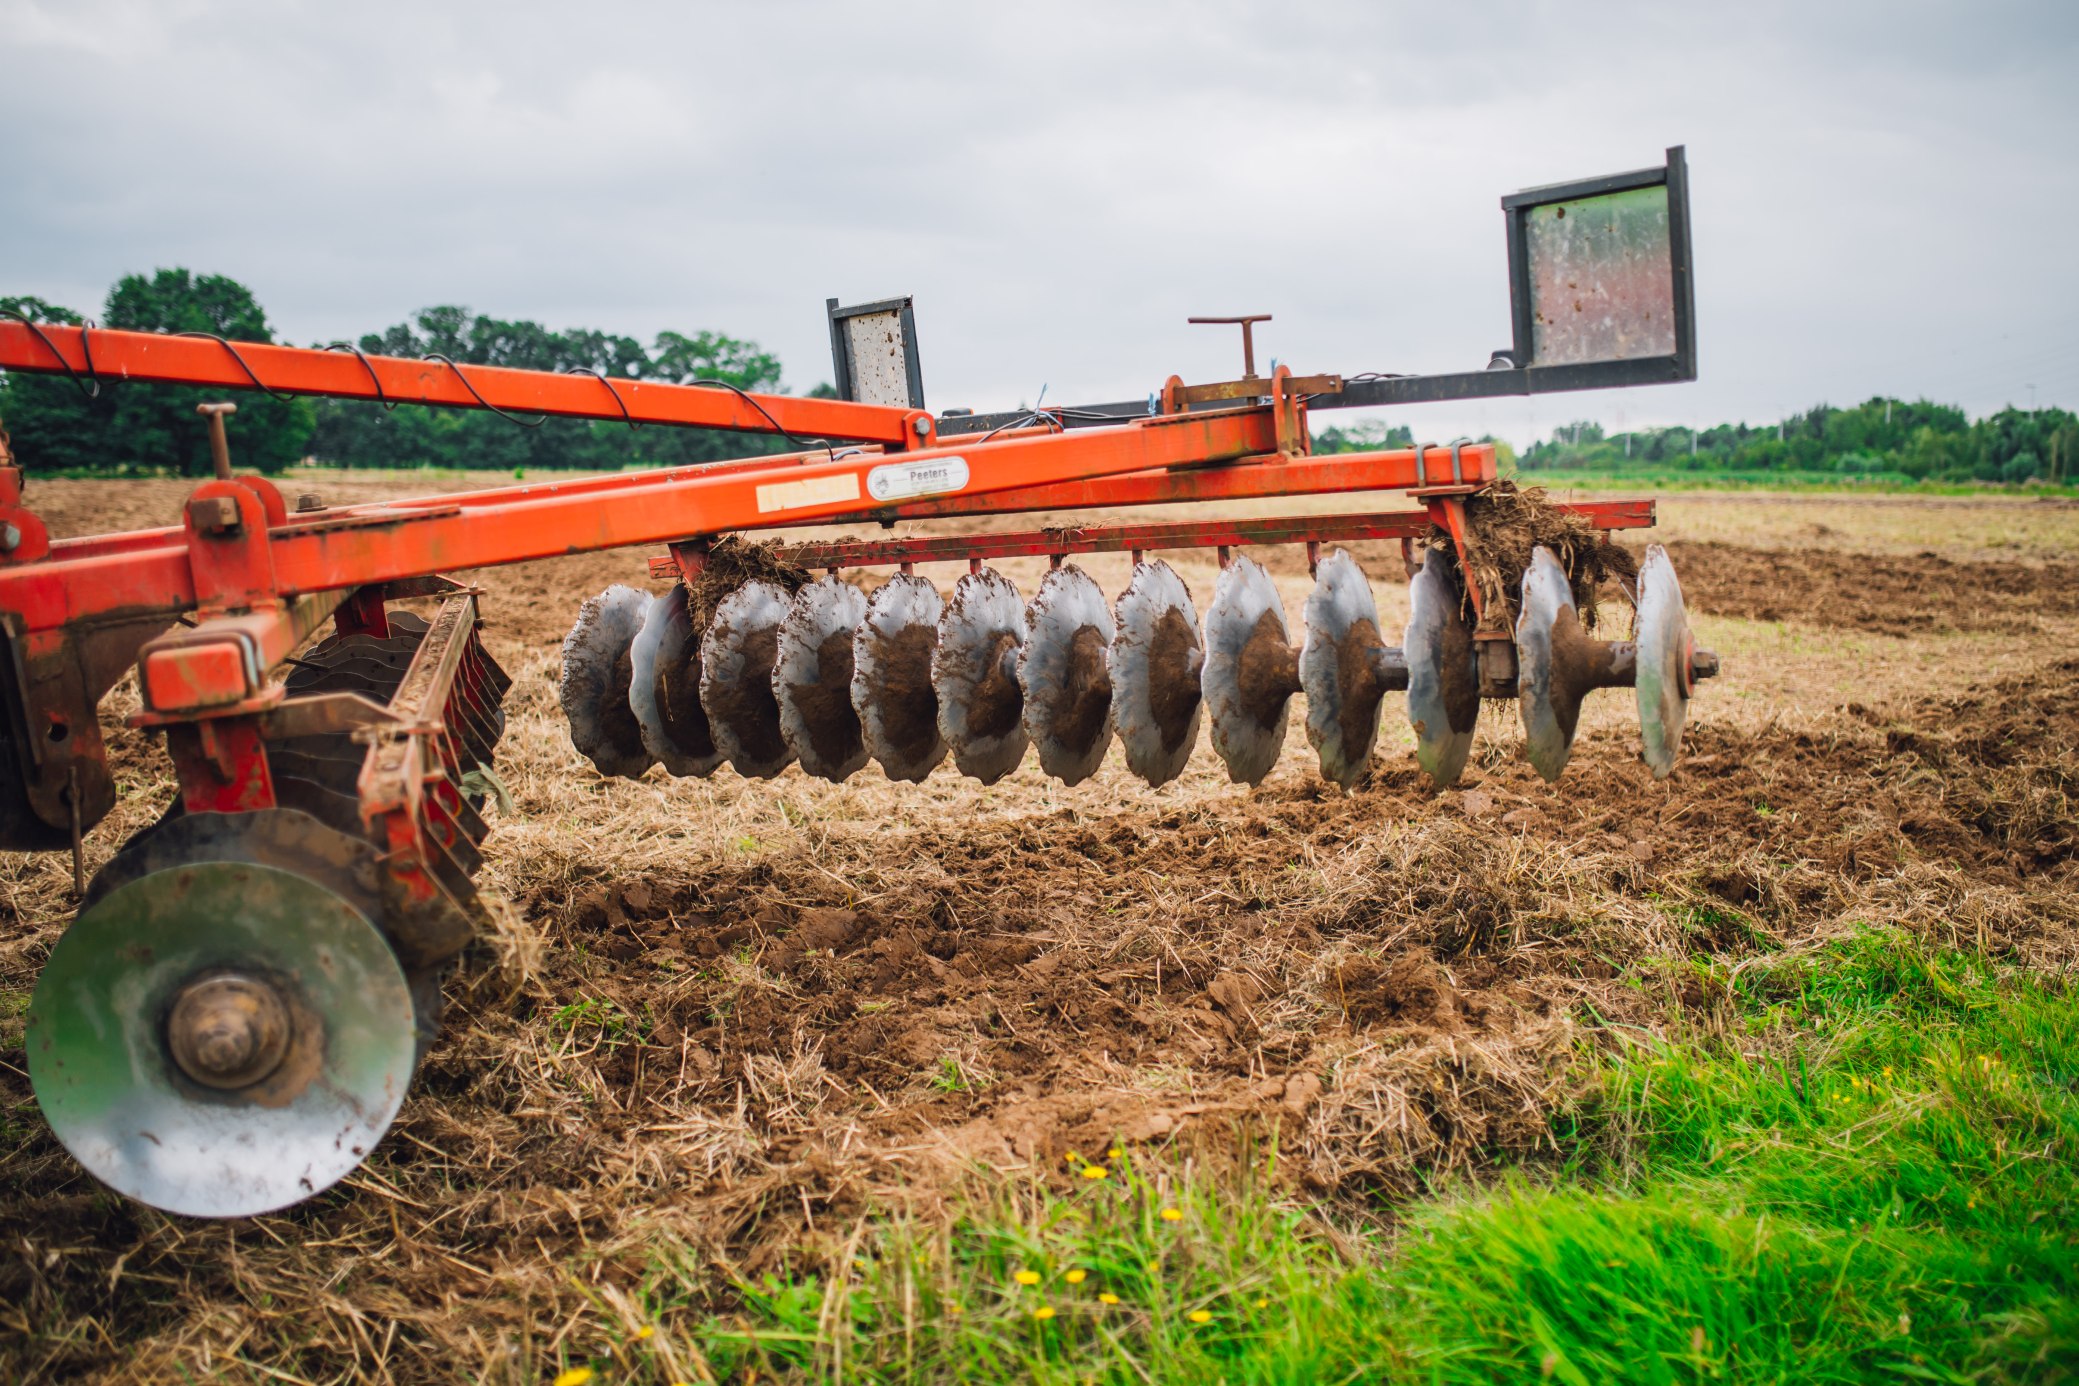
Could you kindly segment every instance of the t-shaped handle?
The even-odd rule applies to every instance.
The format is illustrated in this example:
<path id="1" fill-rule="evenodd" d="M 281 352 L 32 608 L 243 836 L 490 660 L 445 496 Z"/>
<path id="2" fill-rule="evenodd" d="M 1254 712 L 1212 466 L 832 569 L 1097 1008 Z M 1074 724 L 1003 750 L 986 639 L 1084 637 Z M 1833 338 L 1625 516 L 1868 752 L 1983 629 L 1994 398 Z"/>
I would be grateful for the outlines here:
<path id="1" fill-rule="evenodd" d="M 225 417 L 238 411 L 236 404 L 231 402 L 206 402 L 197 405 L 197 413 L 208 418 L 209 435 L 215 477 L 220 480 L 230 480 L 232 476 L 228 446 Z"/>
<path id="2" fill-rule="evenodd" d="M 1186 320 L 1191 324 L 1241 325 L 1245 362 L 1244 379 L 1252 379 L 1256 377 L 1253 348 L 1253 323 L 1272 320 L 1270 314 L 1220 317 L 1212 316 L 1193 316 Z"/>

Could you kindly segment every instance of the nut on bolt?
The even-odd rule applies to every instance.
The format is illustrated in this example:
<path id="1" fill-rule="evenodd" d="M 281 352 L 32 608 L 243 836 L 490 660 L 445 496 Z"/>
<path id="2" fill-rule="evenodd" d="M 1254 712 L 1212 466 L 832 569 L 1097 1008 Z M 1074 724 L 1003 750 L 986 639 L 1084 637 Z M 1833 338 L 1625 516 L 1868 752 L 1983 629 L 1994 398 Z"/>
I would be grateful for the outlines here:
<path id="1" fill-rule="evenodd" d="M 221 534 L 235 531 L 239 526 L 240 520 L 237 502 L 231 497 L 219 497 L 192 498 L 187 505 L 188 514 L 196 529 L 207 534 Z"/>
<path id="2" fill-rule="evenodd" d="M 307 513 L 321 511 L 326 508 L 320 494 L 312 492 L 299 494 L 295 508 L 298 513 Z"/>
<path id="3" fill-rule="evenodd" d="M 23 539 L 23 533 L 19 527 L 11 522 L 0 524 L 0 552 L 12 552 L 19 547 Z"/>

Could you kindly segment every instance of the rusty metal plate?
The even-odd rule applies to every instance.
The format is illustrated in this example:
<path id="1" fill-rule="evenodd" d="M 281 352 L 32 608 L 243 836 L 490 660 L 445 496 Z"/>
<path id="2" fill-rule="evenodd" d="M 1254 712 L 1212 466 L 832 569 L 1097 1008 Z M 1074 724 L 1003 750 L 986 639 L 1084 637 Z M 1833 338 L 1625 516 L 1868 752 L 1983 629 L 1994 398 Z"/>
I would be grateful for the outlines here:
<path id="1" fill-rule="evenodd" d="M 1676 350 L 1674 287 L 1667 188 L 1663 184 L 1532 207 L 1526 217 L 1532 327 L 1532 365 L 1551 366 L 1673 355 Z"/>

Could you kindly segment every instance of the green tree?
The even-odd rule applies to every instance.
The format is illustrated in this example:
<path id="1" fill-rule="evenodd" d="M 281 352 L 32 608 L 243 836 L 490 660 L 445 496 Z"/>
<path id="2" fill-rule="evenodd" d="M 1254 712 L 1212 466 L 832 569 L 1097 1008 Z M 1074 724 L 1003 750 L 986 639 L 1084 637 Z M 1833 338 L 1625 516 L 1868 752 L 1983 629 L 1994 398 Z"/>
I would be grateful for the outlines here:
<path id="1" fill-rule="evenodd" d="M 102 470 L 163 469 L 204 476 L 212 469 L 206 422 L 195 413 L 197 403 L 232 396 L 240 407 L 231 424 L 234 465 L 273 472 L 305 457 L 313 429 L 315 408 L 304 398 L 281 400 L 250 390 L 205 389 L 103 379 L 90 399 L 66 376 L 10 375 L 0 407 L 24 464 L 37 469 L 78 468 Z M 271 342 L 274 336 L 259 305 L 246 287 L 225 276 L 196 276 L 184 269 L 162 269 L 150 276 L 128 275 L 112 287 L 103 312 L 107 327 L 133 331 L 209 334 L 232 342 Z M 78 323 L 77 314 L 34 300 L 0 300 L 10 308 L 45 321 Z"/>

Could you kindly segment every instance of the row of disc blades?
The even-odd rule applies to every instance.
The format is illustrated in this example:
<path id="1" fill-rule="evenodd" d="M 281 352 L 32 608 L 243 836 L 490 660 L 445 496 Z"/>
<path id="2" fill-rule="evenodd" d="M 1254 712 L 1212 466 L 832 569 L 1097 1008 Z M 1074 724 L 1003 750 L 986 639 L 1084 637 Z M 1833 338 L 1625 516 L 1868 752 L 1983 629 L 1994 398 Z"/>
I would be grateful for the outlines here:
<path id="1" fill-rule="evenodd" d="M 676 776 L 707 776 L 725 762 L 745 777 L 772 778 L 791 764 L 836 783 L 875 760 L 891 780 L 921 781 L 949 756 L 960 773 L 989 784 L 1012 772 L 1031 748 L 1046 774 L 1072 785 L 1094 774 L 1116 736 L 1128 767 L 1152 786 L 1177 778 L 1192 754 L 1203 719 L 1232 780 L 1253 785 L 1269 773 L 1284 746 L 1291 695 L 1306 694 L 1306 728 L 1325 777 L 1350 786 L 1369 765 L 1385 692 L 1405 689 L 1420 764 L 1439 785 L 1456 781 L 1470 751 L 1482 691 L 1473 634 L 1453 566 L 1434 552 L 1410 582 L 1410 616 L 1400 647 L 1385 644 L 1369 582 L 1351 555 L 1336 549 L 1319 562 L 1296 642 L 1271 575 L 1245 555 L 1224 566 L 1202 623 L 1183 579 L 1164 561 L 1139 562 L 1115 603 L 1073 563 L 1052 568 L 1028 603 L 1004 575 L 986 566 L 961 578 L 948 599 L 925 578 L 898 574 L 870 594 L 831 575 L 791 590 L 773 579 L 752 579 L 722 598 L 705 630 L 695 631 L 684 586 L 656 595 L 619 585 L 587 601 L 563 647 L 561 697 L 575 746 L 605 774 L 636 777 L 657 763 Z M 1612 684 L 1610 645 L 1582 635 L 1564 570 L 1540 548 L 1526 579 L 1516 638 L 1531 759 L 1549 779 L 1564 766 L 1586 690 Z M 1665 776 L 1679 747 L 1687 690 L 1688 628 L 1672 566 L 1656 544 L 1639 572 L 1639 637 L 1615 660 L 1628 684 L 1635 665 L 1648 763 Z"/>

